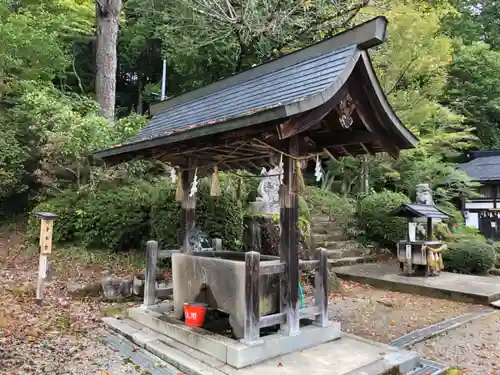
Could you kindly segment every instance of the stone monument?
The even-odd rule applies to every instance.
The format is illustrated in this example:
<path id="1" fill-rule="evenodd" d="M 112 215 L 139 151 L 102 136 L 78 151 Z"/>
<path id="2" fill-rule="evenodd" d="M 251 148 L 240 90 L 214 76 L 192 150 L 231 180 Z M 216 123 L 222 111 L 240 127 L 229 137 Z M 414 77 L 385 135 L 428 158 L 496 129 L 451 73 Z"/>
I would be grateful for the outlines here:
<path id="1" fill-rule="evenodd" d="M 258 214 L 273 214 L 275 215 L 280 213 L 280 207 L 279 194 L 281 174 L 282 169 L 278 164 L 268 171 L 265 167 L 261 170 L 262 179 L 258 186 L 258 193 L 259 195 L 256 199 L 256 201 L 251 203 L 253 213 Z"/>

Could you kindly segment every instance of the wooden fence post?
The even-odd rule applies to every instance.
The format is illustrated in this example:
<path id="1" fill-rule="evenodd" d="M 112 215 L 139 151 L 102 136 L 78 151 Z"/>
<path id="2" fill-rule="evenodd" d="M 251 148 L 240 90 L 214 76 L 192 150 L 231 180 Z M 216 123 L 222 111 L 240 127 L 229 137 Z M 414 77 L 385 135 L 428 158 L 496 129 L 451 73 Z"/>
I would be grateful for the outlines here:
<path id="1" fill-rule="evenodd" d="M 32 214 L 36 217 L 40 218 L 41 222 L 40 228 L 39 249 L 39 266 L 38 279 L 36 293 L 36 304 L 40 306 L 42 305 L 43 297 L 44 283 L 47 276 L 48 264 L 48 256 L 51 252 L 52 248 L 53 222 L 58 217 L 55 214 L 46 212 L 33 212 Z"/>
<path id="2" fill-rule="evenodd" d="M 316 315 L 315 324 L 322 327 L 329 325 L 328 316 L 328 257 L 327 250 L 321 248 L 316 250 L 315 257 L 319 262 L 319 268 L 315 272 L 315 303 L 319 308 L 319 315 Z"/>
<path id="3" fill-rule="evenodd" d="M 143 306 L 147 307 L 155 304 L 156 296 L 156 272 L 157 268 L 158 248 L 158 241 L 147 241 L 146 258 L 145 282 L 144 289 L 144 299 Z"/>
<path id="4" fill-rule="evenodd" d="M 260 334 L 260 330 L 259 326 L 260 320 L 260 297 L 259 293 L 260 265 L 260 253 L 253 251 L 245 252 L 245 310 L 244 333 L 244 337 L 243 342 L 249 344 L 255 344 L 259 342 Z"/>

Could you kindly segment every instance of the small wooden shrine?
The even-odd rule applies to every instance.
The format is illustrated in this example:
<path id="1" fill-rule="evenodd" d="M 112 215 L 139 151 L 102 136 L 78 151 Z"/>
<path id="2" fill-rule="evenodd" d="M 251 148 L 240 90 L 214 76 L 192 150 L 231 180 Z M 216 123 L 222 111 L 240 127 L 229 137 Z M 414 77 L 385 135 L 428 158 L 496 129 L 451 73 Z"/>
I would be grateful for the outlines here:
<path id="1" fill-rule="evenodd" d="M 433 238 L 433 220 L 445 220 L 449 219 L 449 215 L 434 205 L 414 204 L 404 204 L 393 215 L 403 217 L 409 218 L 406 239 L 398 242 L 398 258 L 402 272 L 407 275 L 436 276 L 444 267 L 442 252 L 446 247 L 444 243 Z"/>
<path id="2" fill-rule="evenodd" d="M 100 151 L 96 155 L 110 165 L 139 158 L 155 158 L 167 163 L 178 171 L 180 178 L 178 197 L 182 202 L 182 220 L 183 244 L 179 254 L 172 255 L 175 307 L 193 296 L 188 287 L 202 281 L 210 287 L 219 305 L 231 300 L 243 301 L 243 315 L 235 317 L 242 323 L 242 342 L 249 345 L 267 345 L 260 358 L 296 350 L 340 337 L 340 323 L 333 332 L 328 317 L 327 254 L 323 251 L 316 252 L 316 260 L 299 261 L 298 197 L 303 187 L 302 170 L 310 160 L 321 166 L 320 159 L 386 152 L 396 158 L 401 150 L 414 147 L 418 140 L 400 121 L 391 108 L 376 77 L 367 50 L 384 42 L 387 29 L 387 20 L 381 16 L 370 21 L 306 48 L 195 90 L 151 106 L 152 120 L 135 138 L 124 144 Z M 260 258 L 258 252 L 248 252 L 240 260 L 223 253 L 209 259 L 194 252 L 188 236 L 196 221 L 196 182 L 204 172 L 217 179 L 218 171 L 259 170 L 264 166 L 281 167 L 280 206 L 281 237 L 279 258 L 272 260 Z M 316 270 L 316 301 L 314 306 L 301 308 L 299 296 L 299 274 L 300 270 Z M 260 340 L 260 328 L 281 324 L 280 337 L 301 335 L 302 339 L 285 341 Z M 278 301 L 277 309 L 264 310 L 260 305 L 262 294 L 274 294 Z M 305 318 L 311 319 L 323 334 L 303 332 L 298 322 Z M 278 277 L 277 287 L 270 291 L 262 291 L 262 277 Z M 186 268 L 196 280 L 175 284 L 179 277 L 186 274 Z M 236 367 L 249 363 L 237 360 L 229 363 L 230 354 L 226 362 Z M 233 306 L 236 315 L 242 311 L 238 306 Z"/>

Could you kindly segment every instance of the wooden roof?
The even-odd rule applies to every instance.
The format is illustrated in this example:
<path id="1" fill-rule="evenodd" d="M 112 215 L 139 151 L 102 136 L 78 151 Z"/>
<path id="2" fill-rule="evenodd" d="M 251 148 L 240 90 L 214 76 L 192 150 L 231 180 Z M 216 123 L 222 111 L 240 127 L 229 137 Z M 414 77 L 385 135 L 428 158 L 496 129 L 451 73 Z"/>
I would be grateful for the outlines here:
<path id="1" fill-rule="evenodd" d="M 434 205 L 414 204 L 402 204 L 392 215 L 397 216 L 412 218 L 432 218 L 449 219 L 451 216 Z"/>
<path id="2" fill-rule="evenodd" d="M 413 147 L 418 139 L 403 126 L 389 105 L 376 77 L 366 50 L 383 42 L 386 36 L 387 20 L 381 16 L 359 26 L 309 47 L 203 87 L 152 106 L 153 118 L 138 135 L 126 143 L 96 153 L 97 157 L 116 163 L 139 157 L 158 158 L 173 165 L 186 166 L 188 158 L 196 159 L 199 167 L 218 165 L 220 170 L 267 166 L 272 149 L 283 149 L 285 139 L 299 133 L 302 141 L 301 154 L 321 153 L 333 157 L 385 151 L 396 157 L 400 150 Z"/>

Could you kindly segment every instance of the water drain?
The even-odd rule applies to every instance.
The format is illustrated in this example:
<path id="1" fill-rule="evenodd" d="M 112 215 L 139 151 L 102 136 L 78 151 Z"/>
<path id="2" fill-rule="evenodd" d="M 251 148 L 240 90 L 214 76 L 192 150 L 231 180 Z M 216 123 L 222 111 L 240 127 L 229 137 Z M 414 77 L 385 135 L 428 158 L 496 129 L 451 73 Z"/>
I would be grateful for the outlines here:
<path id="1" fill-rule="evenodd" d="M 407 347 L 422 341 L 446 331 L 457 327 L 472 320 L 485 316 L 491 313 L 491 310 L 465 314 L 464 315 L 441 322 L 412 332 L 406 335 L 396 339 L 390 342 L 389 345 L 401 348 Z"/>
<path id="2" fill-rule="evenodd" d="M 142 349 L 138 348 L 126 339 L 113 332 L 106 330 L 102 334 L 103 345 L 104 344 L 113 350 L 117 352 L 124 358 L 128 360 L 135 365 L 140 366 L 143 372 L 153 375 L 176 375 L 180 372 L 172 370 L 172 366 L 161 360 L 157 357 Z"/>
<path id="3" fill-rule="evenodd" d="M 437 375 L 441 374 L 448 369 L 448 366 L 443 364 L 433 362 L 426 360 L 420 360 L 420 366 L 406 374 L 409 375 Z"/>

